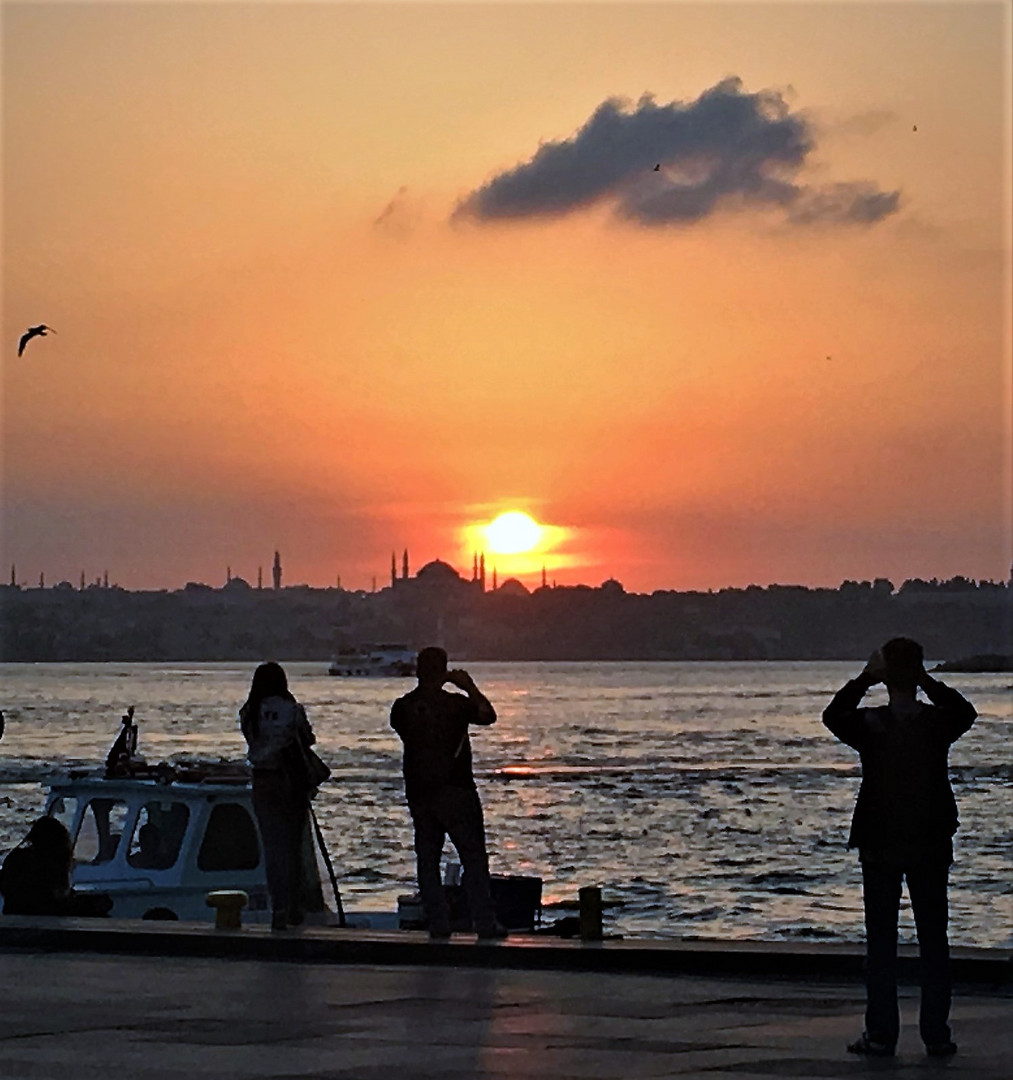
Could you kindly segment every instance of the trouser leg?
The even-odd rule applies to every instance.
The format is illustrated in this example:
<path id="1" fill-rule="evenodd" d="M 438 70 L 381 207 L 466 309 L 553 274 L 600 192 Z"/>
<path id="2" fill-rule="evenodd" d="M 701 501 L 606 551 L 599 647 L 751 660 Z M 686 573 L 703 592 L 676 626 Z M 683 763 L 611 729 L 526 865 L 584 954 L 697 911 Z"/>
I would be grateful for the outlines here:
<path id="1" fill-rule="evenodd" d="M 283 774 L 254 777 L 253 792 L 253 804 L 264 850 L 265 869 L 273 914 L 287 920 L 299 921 L 302 910 L 301 896 L 303 867 L 302 858 L 303 831 L 307 821 L 308 807 L 305 798 L 295 795 Z"/>
<path id="2" fill-rule="evenodd" d="M 276 913 L 288 914 L 290 903 L 291 877 L 290 832 L 290 816 L 281 790 L 275 784 L 254 785 L 253 803 L 264 851 L 265 868 L 272 909 Z"/>
<path id="3" fill-rule="evenodd" d="M 431 931 L 444 932 L 449 931 L 449 913 L 440 873 L 440 864 L 446 833 L 443 823 L 428 803 L 412 804 L 410 808 L 413 821 L 418 883 L 421 900 Z"/>
<path id="4" fill-rule="evenodd" d="M 899 907 L 903 875 L 900 867 L 879 865 L 862 862 L 863 897 L 865 912 L 867 942 L 865 967 L 867 995 L 866 1032 L 873 1041 L 891 1046 L 896 1044 L 899 1031 L 899 1014 L 897 994 L 897 944 Z"/>
<path id="5" fill-rule="evenodd" d="M 447 788 L 441 794 L 440 802 L 443 819 L 452 842 L 458 853 L 462 865 L 463 883 L 475 929 L 481 934 L 494 928 L 497 923 L 492 897 L 482 809 L 477 791 L 473 788 Z"/>
<path id="6" fill-rule="evenodd" d="M 287 911 L 292 922 L 300 922 L 304 914 L 303 892 L 304 892 L 303 856 L 305 833 L 307 824 L 308 808 L 300 802 L 293 803 L 289 810 L 286 823 L 286 868 L 288 900 Z"/>
<path id="7" fill-rule="evenodd" d="M 950 1040 L 950 1029 L 948 1023 L 952 992 L 947 931 L 948 914 L 947 885 L 949 865 L 943 862 L 922 864 L 911 867 L 907 873 L 908 888 L 915 920 L 920 951 L 921 973 L 920 1033 L 926 1045 L 945 1043 Z"/>

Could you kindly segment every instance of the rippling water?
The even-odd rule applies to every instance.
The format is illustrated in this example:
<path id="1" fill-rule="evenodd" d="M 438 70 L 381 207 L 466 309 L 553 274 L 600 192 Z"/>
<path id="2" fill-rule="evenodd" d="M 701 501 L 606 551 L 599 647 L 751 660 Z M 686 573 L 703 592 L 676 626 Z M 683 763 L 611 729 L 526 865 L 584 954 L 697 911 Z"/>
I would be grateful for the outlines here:
<path id="1" fill-rule="evenodd" d="M 856 665 L 837 663 L 487 663 L 468 666 L 500 714 L 496 727 L 476 731 L 473 744 L 494 872 L 541 875 L 546 901 L 572 900 L 581 884 L 602 885 L 610 930 L 636 936 L 861 940 L 863 933 L 858 857 L 844 848 L 859 777 L 856 755 L 833 739 L 819 721 L 823 706 Z M 46 777 L 69 765 L 103 761 L 125 706 L 136 705 L 141 751 L 149 761 L 212 756 L 240 759 L 245 751 L 235 714 L 248 689 L 251 665 L 0 664 L 7 731 L 0 745 L 0 852 L 8 851 L 42 807 Z M 315 804 L 341 879 L 346 907 L 394 910 L 397 896 L 413 888 L 412 831 L 401 793 L 399 740 L 386 723 L 391 700 L 411 687 L 412 680 L 345 680 L 327 677 L 322 665 L 286 664 L 293 690 L 306 707 L 333 775 Z M 1008 750 L 1012 698 L 1009 675 L 953 675 L 946 678 L 974 701 L 981 718 L 951 752 L 951 772 L 962 818 L 951 888 L 952 940 L 957 944 L 1010 946 L 1013 906 L 1009 877 L 1011 765 Z M 909 913 L 904 914 L 905 938 L 913 936 Z"/>

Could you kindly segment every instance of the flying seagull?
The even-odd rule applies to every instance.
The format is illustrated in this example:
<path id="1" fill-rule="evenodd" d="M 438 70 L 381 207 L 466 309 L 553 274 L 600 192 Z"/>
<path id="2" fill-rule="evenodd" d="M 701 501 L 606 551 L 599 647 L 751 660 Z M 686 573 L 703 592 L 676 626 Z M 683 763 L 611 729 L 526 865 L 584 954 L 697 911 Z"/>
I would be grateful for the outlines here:
<path id="1" fill-rule="evenodd" d="M 23 353 L 28 342 L 35 336 L 44 336 L 49 332 L 57 333 L 52 328 L 40 323 L 40 325 L 31 327 L 24 333 L 19 342 L 18 354 L 19 358 Z"/>

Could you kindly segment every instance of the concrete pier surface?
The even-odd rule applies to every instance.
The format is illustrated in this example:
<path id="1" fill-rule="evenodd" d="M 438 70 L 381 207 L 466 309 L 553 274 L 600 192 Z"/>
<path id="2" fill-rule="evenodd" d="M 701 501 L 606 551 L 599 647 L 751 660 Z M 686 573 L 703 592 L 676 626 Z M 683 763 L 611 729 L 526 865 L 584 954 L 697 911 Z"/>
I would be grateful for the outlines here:
<path id="1" fill-rule="evenodd" d="M 855 1059 L 843 1049 L 861 1030 L 864 993 L 860 979 L 840 973 L 840 954 L 824 969 L 815 950 L 780 974 L 778 958 L 795 955 L 791 948 L 768 947 L 766 968 L 751 958 L 738 974 L 729 962 L 713 973 L 698 961 L 689 972 L 675 960 L 664 965 L 593 968 L 573 957 L 606 957 L 622 943 L 548 945 L 528 938 L 481 947 L 465 936 L 449 945 L 431 945 L 420 935 L 402 935 L 400 958 L 393 941 L 380 963 L 355 961 L 374 935 L 316 930 L 273 935 L 257 927 L 233 933 L 175 925 L 170 933 L 102 920 L 105 936 L 90 936 L 82 921 L 0 919 L 0 983 L 5 989 L 0 1018 L 0 1076 L 7 1080 L 190 1080 L 213 1078 L 456 1080 L 491 1077 L 561 1080 L 634 1080 L 639 1077 L 828 1078 L 882 1072 L 1005 1080 L 1013 1075 L 1013 999 L 1006 953 L 966 969 L 971 981 L 957 983 L 952 1024 L 960 1052 L 947 1062 L 926 1058 L 917 1035 L 917 988 L 902 986 L 903 1032 L 895 1059 Z M 733 955 L 729 945 L 714 955 Z"/>

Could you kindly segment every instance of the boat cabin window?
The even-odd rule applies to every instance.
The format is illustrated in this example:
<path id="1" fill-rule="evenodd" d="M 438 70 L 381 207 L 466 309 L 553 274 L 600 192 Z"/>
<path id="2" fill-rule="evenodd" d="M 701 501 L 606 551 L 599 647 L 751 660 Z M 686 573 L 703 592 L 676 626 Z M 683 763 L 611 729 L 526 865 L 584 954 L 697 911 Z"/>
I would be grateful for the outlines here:
<path id="1" fill-rule="evenodd" d="M 55 818 L 63 824 L 72 835 L 72 829 L 78 805 L 78 799 L 73 796 L 58 796 L 51 801 L 47 811 L 48 815 Z"/>
<path id="2" fill-rule="evenodd" d="M 95 797 L 90 800 L 84 811 L 74 848 L 74 858 L 77 863 L 101 864 L 109 861 L 114 857 L 122 835 L 128 812 L 127 804 L 123 801 L 105 797 Z"/>
<path id="3" fill-rule="evenodd" d="M 221 803 L 213 806 L 197 859 L 198 868 L 203 871 L 226 871 L 255 869 L 260 863 L 260 848 L 258 836 L 253 820 L 245 807 L 235 803 Z"/>
<path id="4" fill-rule="evenodd" d="M 138 813 L 127 858 L 128 864 L 136 868 L 153 869 L 168 869 L 174 865 L 179 855 L 189 818 L 189 808 L 182 802 L 155 800 L 142 805 Z"/>

